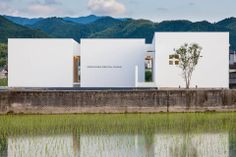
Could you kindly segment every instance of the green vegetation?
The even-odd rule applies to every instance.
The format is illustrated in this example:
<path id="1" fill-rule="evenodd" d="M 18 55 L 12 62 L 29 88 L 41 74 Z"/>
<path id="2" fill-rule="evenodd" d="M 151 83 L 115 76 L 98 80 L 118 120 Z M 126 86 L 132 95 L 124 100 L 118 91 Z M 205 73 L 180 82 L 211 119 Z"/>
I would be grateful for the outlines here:
<path id="1" fill-rule="evenodd" d="M 7 152 L 7 137 L 6 139 L 3 135 L 1 138 L 0 136 L 0 156 L 2 157 L 3 155 L 4 157 Z"/>
<path id="2" fill-rule="evenodd" d="M 145 72 L 145 81 L 148 82 L 152 82 L 152 72 L 147 70 Z"/>
<path id="3" fill-rule="evenodd" d="M 88 24 L 86 25 L 72 22 L 63 20 L 62 18 L 58 18 L 54 17 L 52 18 L 48 18 L 34 24 L 35 25 L 28 26 L 31 27 L 33 29 L 41 30 L 53 37 L 64 38 L 72 38 L 78 41 L 80 41 L 81 38 L 85 38 L 92 37 L 94 33 L 97 33 L 106 29 L 119 23 L 123 23 L 120 20 L 114 19 L 110 17 L 103 18 L 90 24 Z M 103 36 L 106 37 L 108 36 Z"/>
<path id="4" fill-rule="evenodd" d="M 73 135 L 73 141 L 79 143 L 80 135 L 88 136 L 105 135 L 142 135 L 146 138 L 144 142 L 150 146 L 153 144 L 153 137 L 157 134 L 165 134 L 169 135 L 180 134 L 187 136 L 200 133 L 207 134 L 216 133 L 229 133 L 229 139 L 230 143 L 229 146 L 231 154 L 235 154 L 236 146 L 236 113 L 168 113 L 163 113 L 161 114 L 91 114 L 69 115 L 6 115 L 0 116 L 0 155 L 6 153 L 8 146 L 8 137 L 24 137 L 28 138 L 37 137 L 52 136 L 56 135 L 56 138 L 66 135 Z M 185 145 L 180 146 L 176 145 L 177 150 L 181 149 L 184 156 L 188 153 L 194 153 L 191 146 Z M 55 147 L 50 151 L 55 151 Z M 104 150 L 102 147 L 100 151 Z M 174 154 L 178 152 L 173 151 Z M 20 147 L 15 149 L 22 148 Z"/>
<path id="5" fill-rule="evenodd" d="M 62 18 L 58 18 L 52 17 L 54 18 L 49 18 L 41 21 L 29 27 L 36 30 L 41 30 L 43 31 L 50 36 L 60 38 L 72 38 L 78 41 L 81 39 L 79 38 L 84 38 L 88 36 L 89 34 L 89 30 L 86 29 L 85 25 L 80 24 L 72 22 L 66 21 L 65 22 Z"/>
<path id="6" fill-rule="evenodd" d="M 5 66 L 6 64 L 7 66 L 7 45 L 5 44 L 0 43 L 0 68 Z"/>
<path id="7" fill-rule="evenodd" d="M 189 132 L 193 132 L 195 133 L 205 131 L 236 131 L 236 113 L 176 113 L 168 114 L 106 114 L 62 115 L 8 115 L 0 116 L 0 135 L 5 135 L 30 134 L 41 133 L 39 134 L 50 133 L 59 133 L 70 132 L 76 130 L 82 133 L 140 133 L 151 134 L 159 132 L 177 132 L 182 133 Z"/>
<path id="8" fill-rule="evenodd" d="M 61 18 L 49 18 L 38 22 L 28 27 L 46 32 L 49 36 L 56 37 L 64 37 L 73 38 L 78 41 L 80 41 L 80 38 L 145 38 L 148 44 L 152 42 L 154 32 L 214 32 L 218 31 L 223 32 L 230 32 L 230 41 L 231 49 L 236 50 L 236 22 L 235 18 L 226 19 L 217 23 L 210 23 L 206 21 L 197 22 L 193 22 L 185 20 L 165 21 L 158 23 L 153 22 L 148 20 L 140 20 L 128 19 L 124 21 L 120 21 L 120 20 L 109 17 L 104 17 L 92 23 L 86 25 L 65 21 Z"/>
<path id="9" fill-rule="evenodd" d="M 3 78 L 5 79 L 0 79 L 0 86 L 7 86 L 8 85 L 8 81 L 7 78 Z"/>
<path id="10" fill-rule="evenodd" d="M 69 38 L 73 38 L 79 42 L 81 38 L 145 38 L 147 42 L 151 44 L 154 32 L 214 32 L 218 31 L 223 32 L 230 32 L 230 45 L 232 50 L 236 50 L 236 18 L 231 18 L 225 19 L 216 23 L 212 23 L 205 21 L 193 22 L 186 20 L 165 21 L 158 23 L 153 22 L 148 20 L 136 20 L 132 19 L 122 20 L 116 19 L 109 17 L 103 17 L 91 23 L 87 24 L 81 24 L 74 22 L 67 21 L 62 18 L 49 18 L 38 20 L 38 22 L 34 22 L 30 25 L 25 26 L 21 26 L 7 20 L 3 17 L 0 16 L 0 30 L 1 34 L 0 38 L 0 42 L 6 42 L 7 38 L 16 37 L 46 37 Z"/>
<path id="11" fill-rule="evenodd" d="M 49 36 L 45 33 L 39 30 L 34 30 L 27 27 L 16 24 L 8 20 L 1 16 L 0 17 L 0 33 L 1 31 L 0 38 L 0 42 L 5 43 L 7 43 L 8 38 L 33 38 L 37 37 L 38 38 L 43 37 L 47 37 Z"/>
<path id="12" fill-rule="evenodd" d="M 177 57 L 179 60 L 179 66 L 182 70 L 182 76 L 185 81 L 187 90 L 190 87 L 191 79 L 193 72 L 198 63 L 199 59 L 201 56 L 201 52 L 202 48 L 197 44 L 196 43 L 188 44 L 186 43 L 179 48 L 175 50 L 174 49 L 175 53 L 174 55 L 177 55 Z"/>

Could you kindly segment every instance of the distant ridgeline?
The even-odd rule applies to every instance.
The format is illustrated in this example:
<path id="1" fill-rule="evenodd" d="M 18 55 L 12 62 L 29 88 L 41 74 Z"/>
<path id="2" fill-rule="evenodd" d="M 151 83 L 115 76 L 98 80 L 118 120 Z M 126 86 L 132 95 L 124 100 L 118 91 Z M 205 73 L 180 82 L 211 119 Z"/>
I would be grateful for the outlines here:
<path id="1" fill-rule="evenodd" d="M 1 31 L 0 42 L 7 43 L 7 38 L 16 37 L 29 37 L 38 38 L 43 37 L 66 38 L 72 38 L 79 42 L 81 38 L 145 38 L 147 43 L 151 43 L 154 31 L 165 32 L 187 32 L 191 31 L 195 32 L 226 31 L 230 32 L 230 38 L 231 50 L 236 50 L 236 18 L 233 17 L 225 19 L 216 23 L 212 23 L 205 21 L 197 22 L 193 22 L 186 20 L 164 21 L 159 23 L 155 23 L 151 21 L 147 20 L 137 20 L 126 18 L 114 18 L 106 16 L 107 17 L 100 17 L 92 15 L 85 17 L 73 18 L 68 17 L 62 18 L 53 17 L 51 18 L 35 18 L 31 19 L 18 17 L 4 16 L 0 16 L 0 33 Z"/>

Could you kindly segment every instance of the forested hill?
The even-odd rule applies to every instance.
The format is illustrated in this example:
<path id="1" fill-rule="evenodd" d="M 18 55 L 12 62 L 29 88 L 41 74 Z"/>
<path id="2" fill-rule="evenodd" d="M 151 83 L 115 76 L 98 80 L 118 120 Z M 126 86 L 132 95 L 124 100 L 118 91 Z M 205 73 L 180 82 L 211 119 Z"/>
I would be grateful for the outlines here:
<path id="1" fill-rule="evenodd" d="M 73 38 L 79 42 L 81 38 L 145 38 L 147 43 L 150 43 L 152 40 L 154 32 L 210 32 L 219 31 L 223 32 L 225 31 L 230 32 L 230 44 L 232 50 L 236 50 L 236 18 L 233 17 L 225 19 L 216 23 L 211 23 L 207 21 L 193 22 L 186 20 L 165 21 L 158 23 L 143 19 L 137 20 L 125 18 L 124 19 L 120 19 L 109 17 L 98 17 L 92 14 L 91 16 L 75 18 L 65 17 L 67 18 L 59 18 L 55 17 L 49 18 L 39 18 L 31 19 L 16 17 L 0 17 L 0 32 L 4 32 L 4 34 L 0 36 L 0 41 L 6 41 L 7 38 L 12 37 L 46 37 L 69 38 Z"/>
<path id="2" fill-rule="evenodd" d="M 35 38 L 48 37 L 48 34 L 44 32 L 39 30 L 35 30 L 28 27 L 22 26 L 14 23 L 8 20 L 1 16 L 0 17 L 0 43 L 6 43 L 8 38 Z"/>

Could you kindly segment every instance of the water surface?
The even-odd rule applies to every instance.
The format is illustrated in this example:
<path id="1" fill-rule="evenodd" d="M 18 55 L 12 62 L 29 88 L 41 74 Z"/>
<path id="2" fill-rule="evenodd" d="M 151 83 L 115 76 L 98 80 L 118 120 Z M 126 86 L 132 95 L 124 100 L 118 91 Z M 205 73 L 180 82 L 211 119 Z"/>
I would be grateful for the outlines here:
<path id="1" fill-rule="evenodd" d="M 0 116 L 0 156 L 11 157 L 236 157 L 236 113 L 192 113 L 166 114 L 100 114 L 78 115 L 16 115 Z"/>

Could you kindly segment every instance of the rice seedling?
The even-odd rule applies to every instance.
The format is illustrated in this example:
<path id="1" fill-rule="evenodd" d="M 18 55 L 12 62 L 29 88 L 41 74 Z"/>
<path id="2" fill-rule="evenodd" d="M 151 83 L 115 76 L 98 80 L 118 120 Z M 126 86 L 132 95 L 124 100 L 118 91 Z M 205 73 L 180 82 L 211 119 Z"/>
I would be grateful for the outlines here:
<path id="1" fill-rule="evenodd" d="M 119 152 L 119 148 L 127 152 L 123 152 L 122 156 L 127 156 L 124 154 L 141 154 L 138 156 L 151 156 L 156 153 L 160 153 L 164 150 L 158 150 L 158 142 L 161 138 L 162 142 L 174 140 L 172 141 L 177 144 L 173 147 L 168 144 L 168 151 L 176 156 L 180 155 L 189 156 L 201 153 L 201 149 L 196 148 L 196 142 L 200 146 L 206 145 L 207 138 L 210 142 L 215 139 L 219 139 L 219 141 L 214 143 L 220 143 L 219 147 L 225 148 L 229 146 L 229 154 L 236 155 L 236 113 L 173 113 L 169 114 L 165 113 L 159 114 L 89 114 L 48 115 L 4 115 L 0 116 L 0 156 L 5 153 L 8 146 L 8 139 L 24 137 L 22 143 L 26 140 L 34 144 L 38 142 L 37 139 L 45 138 L 45 147 L 42 146 L 45 153 L 48 154 L 54 153 L 63 150 L 67 152 L 67 156 L 71 156 L 71 152 L 78 152 L 72 154 L 86 153 L 96 153 L 102 155 L 106 152 Z M 18 150 L 23 147 L 18 147 L 14 146 L 12 150 Z M 35 149 L 40 149 L 41 147 L 35 145 Z M 92 151 L 87 150 L 91 147 L 95 149 Z M 207 149 L 213 149 L 208 142 L 209 148 Z M 37 153 L 43 150 L 36 150 Z M 209 152 L 206 148 L 205 153 Z M 86 145 L 88 149 L 84 149 Z M 229 141 L 224 140 L 229 138 Z M 153 152 L 154 149 L 158 152 Z"/>

